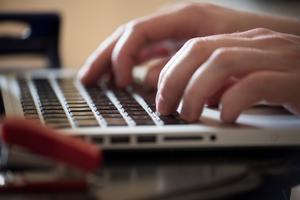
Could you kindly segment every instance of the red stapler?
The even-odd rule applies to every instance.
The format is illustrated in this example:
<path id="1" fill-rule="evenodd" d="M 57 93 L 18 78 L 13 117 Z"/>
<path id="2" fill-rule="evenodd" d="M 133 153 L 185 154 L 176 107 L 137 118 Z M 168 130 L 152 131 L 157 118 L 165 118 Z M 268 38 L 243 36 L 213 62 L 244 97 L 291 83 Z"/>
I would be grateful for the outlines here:
<path id="1" fill-rule="evenodd" d="M 9 169 L 0 173 L 0 191 L 17 192 L 56 191 L 80 189 L 86 189 L 88 184 L 86 173 L 91 174 L 100 168 L 102 164 L 102 153 L 100 148 L 94 144 L 88 143 L 78 138 L 66 135 L 42 125 L 34 121 L 27 120 L 16 118 L 10 118 L 3 121 L 1 139 L 9 148 L 20 147 L 27 150 L 31 153 L 43 156 L 52 161 L 67 165 L 69 168 L 59 166 L 51 170 L 41 171 L 37 170 L 28 172 L 10 172 Z"/>

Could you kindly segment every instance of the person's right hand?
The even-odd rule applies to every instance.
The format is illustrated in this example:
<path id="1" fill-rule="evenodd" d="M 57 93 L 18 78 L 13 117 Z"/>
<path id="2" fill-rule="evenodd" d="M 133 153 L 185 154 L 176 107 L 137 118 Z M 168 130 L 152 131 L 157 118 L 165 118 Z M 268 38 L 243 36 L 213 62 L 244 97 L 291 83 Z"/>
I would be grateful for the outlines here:
<path id="1" fill-rule="evenodd" d="M 276 31 L 293 33 L 292 27 L 287 20 L 266 16 L 262 16 L 239 11 L 208 4 L 191 3 L 189 4 L 180 4 L 148 16 L 133 20 L 126 24 L 119 27 L 111 36 L 107 38 L 87 60 L 79 75 L 79 76 L 84 85 L 90 85 L 94 84 L 106 73 L 113 73 L 116 83 L 120 87 L 124 87 L 132 82 L 132 70 L 134 66 L 144 61 L 156 57 L 160 57 L 156 63 L 158 70 L 153 70 L 152 79 L 152 86 L 156 87 L 157 82 L 160 70 L 168 61 L 173 54 L 181 47 L 184 42 L 191 38 L 196 37 L 241 31 L 247 30 L 258 27 L 270 28 Z"/>

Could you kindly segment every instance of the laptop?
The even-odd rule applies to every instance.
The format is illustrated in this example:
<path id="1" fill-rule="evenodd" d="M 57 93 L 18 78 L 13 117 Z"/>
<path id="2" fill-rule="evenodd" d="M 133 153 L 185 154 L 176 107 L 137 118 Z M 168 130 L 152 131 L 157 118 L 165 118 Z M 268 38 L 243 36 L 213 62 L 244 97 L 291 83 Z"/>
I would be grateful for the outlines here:
<path id="1" fill-rule="evenodd" d="M 102 80 L 96 85 L 92 87 L 84 87 L 77 78 L 75 72 L 66 70 L 45 70 L 37 70 L 19 73 L 5 73 L 0 76 L 1 101 L 1 111 L 3 116 L 19 116 L 37 121 L 42 124 L 59 130 L 63 133 L 84 139 L 100 145 L 104 150 L 169 149 L 191 149 L 214 148 L 255 147 L 295 147 L 300 145 L 300 118 L 291 114 L 279 107 L 257 106 L 243 113 L 234 125 L 222 123 L 219 119 L 219 109 L 206 107 L 198 122 L 189 125 L 181 119 L 178 113 L 168 116 L 160 116 L 155 110 L 154 92 L 146 91 L 134 85 L 123 90 L 117 88 L 107 80 Z"/>

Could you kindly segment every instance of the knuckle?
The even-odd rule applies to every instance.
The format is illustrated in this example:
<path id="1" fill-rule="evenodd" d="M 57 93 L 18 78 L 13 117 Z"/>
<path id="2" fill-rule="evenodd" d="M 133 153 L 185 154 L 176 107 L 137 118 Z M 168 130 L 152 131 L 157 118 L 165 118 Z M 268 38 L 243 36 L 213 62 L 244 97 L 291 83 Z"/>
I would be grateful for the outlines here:
<path id="1" fill-rule="evenodd" d="M 126 23 L 122 23 L 124 24 L 119 25 L 115 31 L 118 32 L 118 31 L 122 31 L 126 28 L 127 24 Z"/>
<path id="2" fill-rule="evenodd" d="M 279 33 L 275 33 L 270 37 L 274 39 L 273 40 L 278 42 L 278 43 L 283 45 L 286 44 L 294 46 L 296 45 L 296 46 L 298 50 L 300 49 L 298 45 L 299 45 L 299 42 L 295 40 L 296 39 L 291 36 L 291 35 Z M 292 49 L 291 47 L 290 49 Z"/>
<path id="3" fill-rule="evenodd" d="M 199 38 L 192 38 L 190 39 L 186 42 L 187 47 L 188 46 L 193 47 L 195 47 L 197 44 L 198 46 Z"/>
<path id="4" fill-rule="evenodd" d="M 203 8 L 205 10 L 209 10 L 218 8 L 219 7 L 214 4 L 210 3 L 202 3 L 198 5 Z"/>
<path id="5" fill-rule="evenodd" d="M 275 33 L 268 35 L 269 36 L 263 38 L 263 40 L 266 40 L 264 41 L 269 42 L 273 44 L 274 43 L 281 45 L 292 43 L 293 43 L 293 40 L 292 40 L 284 35 L 280 33 Z"/>
<path id="6" fill-rule="evenodd" d="M 142 26 L 142 24 L 140 20 L 139 19 L 135 19 L 130 21 L 125 25 L 127 27 L 125 28 L 133 32 L 139 32 L 141 30 Z"/>
<path id="7" fill-rule="evenodd" d="M 192 11 L 196 10 L 199 11 L 199 8 L 204 10 L 209 9 L 216 8 L 217 6 L 213 4 L 209 3 L 203 3 L 192 2 L 188 3 L 184 3 L 183 9 L 187 10 L 188 11 Z"/>
<path id="8" fill-rule="evenodd" d="M 225 75 L 225 76 L 229 75 L 234 71 L 236 70 L 236 58 L 235 53 L 237 52 L 239 48 L 231 47 L 221 47 L 217 49 L 212 53 L 211 57 L 213 65 L 211 65 L 211 67 L 216 68 L 217 71 L 219 71 L 219 73 Z"/>
<path id="9" fill-rule="evenodd" d="M 198 10 L 198 9 L 201 4 L 194 2 L 190 2 L 188 3 L 182 3 L 180 7 L 181 7 L 181 10 L 188 12 L 192 12 Z"/>
<path id="10" fill-rule="evenodd" d="M 259 34 L 268 34 L 273 33 L 273 31 L 269 29 L 265 28 L 256 28 L 252 30 L 254 33 Z"/>
<path id="11" fill-rule="evenodd" d="M 221 48 L 217 48 L 212 54 L 212 57 L 215 63 L 216 62 L 218 64 L 226 65 L 226 66 L 230 67 L 232 63 L 234 58 L 233 55 L 233 50 L 231 48 L 225 47 L 219 47 Z"/>
<path id="12" fill-rule="evenodd" d="M 184 16 L 189 16 L 188 18 L 190 21 L 191 17 L 196 19 L 199 18 L 203 18 L 208 16 L 210 17 L 212 17 L 208 14 L 217 9 L 218 9 L 218 6 L 208 3 L 204 3 L 191 2 L 187 3 L 181 3 L 181 5 L 179 5 L 179 11 L 186 15 Z"/>
<path id="13" fill-rule="evenodd" d="M 197 54 L 200 52 L 205 51 L 208 45 L 206 45 L 207 41 L 206 43 L 205 40 L 201 38 L 192 38 L 187 41 L 185 45 L 186 45 L 189 52 L 189 53 L 194 54 L 194 53 Z"/>
<path id="14" fill-rule="evenodd" d="M 182 3 L 181 5 L 181 9 L 184 10 L 188 11 L 193 10 L 197 7 L 197 3 L 192 2 L 194 3 L 190 2 L 188 3 Z"/>

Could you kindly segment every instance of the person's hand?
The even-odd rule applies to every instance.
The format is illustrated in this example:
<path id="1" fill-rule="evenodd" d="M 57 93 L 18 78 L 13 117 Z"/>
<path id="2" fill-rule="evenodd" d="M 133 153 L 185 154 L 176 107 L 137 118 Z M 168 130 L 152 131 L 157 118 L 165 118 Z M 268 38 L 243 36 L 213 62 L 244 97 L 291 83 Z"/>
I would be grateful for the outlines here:
<path id="1" fill-rule="evenodd" d="M 95 84 L 105 73 L 113 72 L 117 85 L 121 87 L 126 86 L 132 82 L 132 68 L 136 65 L 144 61 L 155 57 L 159 57 L 158 61 L 154 63 L 155 67 L 153 67 L 146 79 L 155 87 L 157 83 L 159 73 L 162 67 L 167 63 L 170 58 L 182 45 L 186 41 L 191 38 L 195 37 L 234 32 L 248 30 L 257 27 L 266 27 L 283 32 L 293 32 L 294 30 L 290 21 L 283 19 L 247 13 L 208 4 L 190 3 L 192 4 L 180 4 L 161 11 L 152 15 L 133 20 L 128 23 L 121 26 L 108 38 L 99 47 L 87 60 L 79 75 L 82 82 L 87 85 Z"/>
<path id="2" fill-rule="evenodd" d="M 221 107 L 221 117 L 224 122 L 234 122 L 242 111 L 258 102 L 263 101 L 270 104 L 281 105 L 296 114 L 300 114 L 300 94 L 299 90 L 300 82 L 300 36 L 276 32 L 266 29 L 260 28 L 243 32 L 195 38 L 188 41 L 172 58 L 165 66 L 160 74 L 156 101 L 158 112 L 164 115 L 172 114 L 177 108 L 182 99 L 182 104 L 181 115 L 184 120 L 191 122 L 198 120 L 204 105 L 209 99 L 222 91 L 220 103 Z M 227 85 L 226 89 L 223 85 Z"/>

